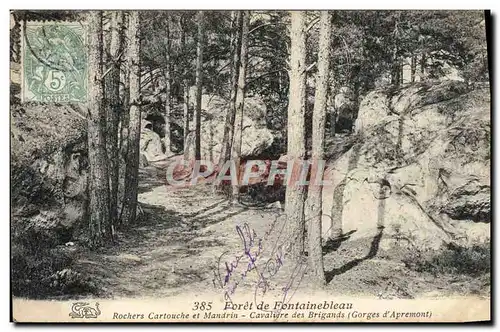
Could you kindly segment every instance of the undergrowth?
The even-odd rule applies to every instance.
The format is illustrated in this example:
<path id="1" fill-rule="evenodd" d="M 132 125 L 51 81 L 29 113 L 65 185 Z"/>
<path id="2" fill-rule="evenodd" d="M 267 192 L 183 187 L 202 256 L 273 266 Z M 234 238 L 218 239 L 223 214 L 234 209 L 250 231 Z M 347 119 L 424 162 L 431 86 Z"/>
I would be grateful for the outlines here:
<path id="1" fill-rule="evenodd" d="M 475 277 L 489 273 L 491 268 L 490 243 L 486 243 L 478 244 L 468 247 L 463 246 L 452 243 L 444 246 L 439 250 L 420 250 L 414 249 L 409 252 L 402 260 L 406 267 L 417 272 L 427 272 L 436 275 L 444 274 L 463 275 Z"/>
<path id="2" fill-rule="evenodd" d="M 11 291 L 14 296 L 39 299 L 52 297 L 94 294 L 98 293 L 98 287 L 90 278 L 72 269 L 75 253 L 72 248 L 57 244 L 62 240 L 51 235 L 51 232 L 36 231 L 30 227 L 21 229 L 19 223 L 12 222 L 14 226 L 11 236 Z"/>

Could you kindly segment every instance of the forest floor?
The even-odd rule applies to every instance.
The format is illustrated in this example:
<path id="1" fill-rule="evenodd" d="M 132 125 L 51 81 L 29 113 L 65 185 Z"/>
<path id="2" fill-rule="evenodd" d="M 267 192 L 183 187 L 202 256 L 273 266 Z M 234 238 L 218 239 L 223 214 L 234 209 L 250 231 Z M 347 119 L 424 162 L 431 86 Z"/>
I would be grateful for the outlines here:
<path id="1" fill-rule="evenodd" d="M 80 253 L 74 267 L 96 280 L 100 290 L 99 295 L 107 298 L 164 297 L 196 291 L 214 290 L 214 271 L 217 267 L 217 262 L 223 253 L 242 253 L 244 248 L 235 226 L 246 224 L 261 235 L 281 210 L 277 207 L 258 208 L 240 205 L 230 205 L 223 196 L 212 193 L 212 187 L 208 185 L 199 185 L 182 189 L 165 186 L 164 179 L 166 162 L 160 162 L 141 169 L 140 177 L 139 199 L 142 211 L 137 224 L 118 232 L 118 244 L 112 247 Z M 351 295 L 384 298 L 413 298 L 472 295 L 490 297 L 490 273 L 475 277 L 464 275 L 418 272 L 407 267 L 405 263 L 405 253 L 400 250 L 385 251 L 378 246 L 380 236 L 360 238 L 348 236 L 324 248 L 324 260 L 327 282 L 325 292 L 345 296 Z"/>

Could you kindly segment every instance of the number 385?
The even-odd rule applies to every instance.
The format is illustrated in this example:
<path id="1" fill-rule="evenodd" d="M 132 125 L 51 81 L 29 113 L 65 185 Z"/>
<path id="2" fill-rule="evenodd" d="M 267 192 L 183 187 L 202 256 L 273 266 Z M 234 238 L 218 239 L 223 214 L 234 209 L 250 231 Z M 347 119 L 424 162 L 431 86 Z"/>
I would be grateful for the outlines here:
<path id="1" fill-rule="evenodd" d="M 197 310 L 205 311 L 206 310 L 211 310 L 212 308 L 212 302 L 207 302 L 204 301 L 200 302 L 194 302 L 194 305 L 192 310 L 196 311 Z"/>

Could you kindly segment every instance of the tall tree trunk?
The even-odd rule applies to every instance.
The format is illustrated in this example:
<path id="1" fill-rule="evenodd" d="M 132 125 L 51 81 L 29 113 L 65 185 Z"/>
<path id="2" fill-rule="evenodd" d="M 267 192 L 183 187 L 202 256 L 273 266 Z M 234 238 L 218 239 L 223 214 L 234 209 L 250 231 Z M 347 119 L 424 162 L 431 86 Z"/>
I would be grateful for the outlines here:
<path id="1" fill-rule="evenodd" d="M 233 49 L 233 55 L 231 75 L 230 102 L 229 108 L 226 117 L 223 140 L 223 148 L 219 160 L 219 164 L 222 164 L 231 157 L 231 152 L 232 140 L 234 132 L 234 126 L 236 110 L 236 102 L 238 86 L 240 63 L 241 34 L 242 22 L 242 15 L 241 11 L 234 11 L 235 21 L 233 32 L 233 43 L 232 41 Z"/>
<path id="2" fill-rule="evenodd" d="M 400 41 L 400 35 L 399 26 L 401 17 L 401 13 L 396 11 L 395 16 L 394 29 L 392 34 L 394 39 L 393 42 L 392 58 L 391 79 L 391 84 L 399 86 L 401 79 L 400 75 L 401 71 L 400 70 L 401 60 L 399 54 L 398 56 L 399 48 L 398 48 Z"/>
<path id="3" fill-rule="evenodd" d="M 229 91 L 229 98 L 231 98 L 233 92 L 233 88 L 234 82 L 232 79 L 235 73 L 234 72 L 235 68 L 234 63 L 234 51 L 236 47 L 238 40 L 239 35 L 238 32 L 240 12 L 236 10 L 232 10 L 230 18 L 230 50 L 232 58 L 230 66 L 230 74 L 229 76 L 231 80 L 229 83 L 230 88 Z M 214 66 L 217 64 L 214 62 Z M 215 57 L 212 59 L 215 60 Z"/>
<path id="4" fill-rule="evenodd" d="M 184 159 L 188 159 L 189 157 L 188 153 L 189 149 L 189 137 L 190 131 L 189 108 L 189 88 L 188 79 L 184 79 L 183 82 L 183 98 L 184 96 L 183 105 L 183 114 L 184 118 L 183 129 L 184 155 Z"/>
<path id="5" fill-rule="evenodd" d="M 337 118 L 337 112 L 335 103 L 336 85 L 333 79 L 332 79 L 330 83 L 330 87 L 329 90 L 330 92 L 328 97 L 330 101 L 331 109 L 329 113 L 330 121 L 330 135 L 331 137 L 335 137 L 335 126 Z M 332 75 L 335 76 L 335 74 Z"/>
<path id="6" fill-rule="evenodd" d="M 183 108 L 184 124 L 183 133 L 184 159 L 188 160 L 189 156 L 188 153 L 189 149 L 188 144 L 188 137 L 190 132 L 189 109 L 189 78 L 188 80 L 189 71 L 187 67 L 189 62 L 184 61 L 183 72 Z M 185 24 L 183 24 L 182 18 L 178 21 L 180 22 L 181 40 L 181 45 L 183 54 L 183 58 L 186 59 L 187 55 L 186 34 Z"/>
<path id="7" fill-rule="evenodd" d="M 236 102 L 236 112 L 234 133 L 233 137 L 232 158 L 235 161 L 236 169 L 238 172 L 241 161 L 242 134 L 244 111 L 245 85 L 246 85 L 246 70 L 248 54 L 248 37 L 250 18 L 250 12 L 245 10 L 242 14 L 241 41 L 240 56 L 240 64 L 238 82 Z M 233 185 L 232 191 L 233 201 L 237 201 L 239 198 L 239 185 L 237 183 Z M 239 174 L 237 174 L 238 178 L 239 180 Z"/>
<path id="8" fill-rule="evenodd" d="M 171 102 L 171 70 L 170 55 L 171 51 L 170 22 L 170 14 L 167 14 L 166 30 L 165 35 L 165 56 L 166 66 L 164 70 L 165 84 L 165 113 L 164 117 L 165 125 L 165 133 L 164 142 L 166 151 L 165 152 L 167 156 L 171 154 L 171 141 L 170 137 L 171 128 L 170 124 Z"/>
<path id="9" fill-rule="evenodd" d="M 120 97 L 122 105 L 122 110 L 120 118 L 120 146 L 119 148 L 121 156 L 126 163 L 128 151 L 128 131 L 130 114 L 129 109 L 130 87 L 130 78 L 129 76 L 130 72 L 130 68 L 126 65 L 121 67 L 120 74 L 120 80 L 122 83 L 120 91 Z M 123 17 L 122 24 L 120 30 L 120 35 L 122 48 L 122 52 L 124 52 L 124 58 L 126 57 L 125 50 L 127 50 L 127 28 L 129 21 L 128 16 L 122 13 Z M 128 65 L 128 58 L 127 63 Z"/>
<path id="10" fill-rule="evenodd" d="M 401 80 L 400 77 L 400 67 L 399 58 L 397 57 L 396 56 L 393 60 L 392 69 L 391 80 L 391 84 L 398 86 L 399 86 Z M 396 52 L 395 50 L 394 54 Z"/>
<path id="11" fill-rule="evenodd" d="M 314 181 L 309 186 L 306 206 L 308 207 L 307 219 L 308 231 L 308 246 L 309 266 L 313 276 L 314 282 L 321 285 L 325 283 L 322 247 L 322 185 L 316 185 L 313 183 L 320 183 L 315 177 L 322 177 L 322 171 L 318 173 L 317 165 L 323 160 L 324 156 L 326 113 L 328 93 L 331 28 L 331 14 L 327 11 L 321 12 L 318 60 L 318 73 L 316 81 L 315 99 L 313 112 L 312 151 L 312 164 L 311 181 Z"/>
<path id="12" fill-rule="evenodd" d="M 114 238 L 114 228 L 117 223 L 118 215 L 117 205 L 118 199 L 119 163 L 118 133 L 121 108 L 121 104 L 119 92 L 120 76 L 120 63 L 118 57 L 121 56 L 122 49 L 120 33 L 120 29 L 123 19 L 123 12 L 119 11 L 111 12 L 109 60 L 108 65 L 112 66 L 105 82 L 106 88 L 108 113 L 107 124 L 107 141 L 109 168 L 110 198 L 110 220 L 112 235 Z"/>
<path id="13" fill-rule="evenodd" d="M 305 43 L 306 39 L 306 35 L 304 30 L 305 24 L 305 12 L 301 11 L 291 11 L 291 25 L 290 34 L 291 40 L 289 99 L 288 109 L 287 134 L 287 147 L 288 163 L 292 162 L 294 165 L 290 183 L 286 186 L 285 211 L 289 225 L 291 246 L 290 253 L 293 258 L 298 260 L 301 259 L 304 249 L 304 203 L 305 195 L 304 186 L 296 183 L 298 178 L 295 174 L 301 173 L 301 164 L 305 158 L 305 120 L 306 82 L 306 47 Z"/>
<path id="14" fill-rule="evenodd" d="M 402 85 L 404 82 L 404 68 L 403 61 L 401 58 L 398 63 L 398 73 L 399 85 Z"/>
<path id="15" fill-rule="evenodd" d="M 107 240 L 110 235 L 109 228 L 109 190 L 108 167 L 106 149 L 106 111 L 103 100 L 102 64 L 103 56 L 103 17 L 101 11 L 92 11 L 88 13 L 89 39 L 89 72 L 91 76 L 89 82 L 88 123 L 88 150 L 90 169 L 90 238 L 92 246 L 99 246 L 103 244 L 103 240 Z"/>
<path id="16" fill-rule="evenodd" d="M 204 28 L 204 15 L 203 11 L 198 11 L 197 18 L 198 23 L 197 44 L 196 74 L 196 105 L 194 113 L 194 125 L 195 135 L 194 139 L 195 143 L 194 150 L 194 160 L 201 160 L 201 112 L 202 90 L 202 73 L 203 58 Z"/>
<path id="17" fill-rule="evenodd" d="M 112 20 L 112 11 L 103 11 L 103 33 L 102 31 L 103 39 L 103 54 L 102 67 L 102 69 L 104 73 L 107 69 L 108 64 L 109 66 L 110 56 L 110 44 L 111 34 L 112 26 L 111 28 Z M 106 79 L 104 82 L 104 90 L 106 90 Z M 105 22 L 108 21 L 108 24 L 107 29 Z M 106 100 L 106 92 L 104 96 Z"/>
<path id="18" fill-rule="evenodd" d="M 121 217 L 121 211 L 123 211 L 123 205 L 125 193 L 124 190 L 126 180 L 125 175 L 128 153 L 128 138 L 130 114 L 129 109 L 129 100 L 130 96 L 129 81 L 130 68 L 128 66 L 128 58 L 125 64 L 120 67 L 120 83 L 119 94 L 122 107 L 120 114 L 119 133 L 120 131 L 119 144 L 119 166 L 118 203 L 118 208 L 120 212 L 116 223 L 121 224 L 123 219 Z M 120 39 L 122 47 L 123 59 L 127 59 L 128 53 L 127 31 L 129 22 L 129 18 L 127 13 L 123 11 L 122 14 L 122 23 L 120 29 Z"/>
<path id="19" fill-rule="evenodd" d="M 412 83 L 415 82 L 416 70 L 416 65 L 417 60 L 415 55 L 414 54 L 411 58 L 411 64 L 410 71 L 411 75 L 410 80 Z"/>
<path id="20" fill-rule="evenodd" d="M 427 58 L 425 53 L 422 53 L 420 61 L 420 81 L 422 81 L 424 80 L 426 75 L 425 71 L 426 67 Z"/>
<path id="21" fill-rule="evenodd" d="M 399 41 L 397 29 L 397 23 L 395 29 L 394 33 L 394 37 L 395 39 L 392 52 L 392 58 L 391 79 L 391 84 L 398 86 L 400 82 L 400 60 L 398 54 L 398 41 Z"/>
<path id="22" fill-rule="evenodd" d="M 235 21 L 232 34 L 233 36 L 233 43 L 232 41 L 233 49 L 233 55 L 231 75 L 230 102 L 226 116 L 223 136 L 222 145 L 222 149 L 219 158 L 219 168 L 220 170 L 225 162 L 230 159 L 231 155 L 232 142 L 234 131 L 234 127 L 236 112 L 236 101 L 238 85 L 240 64 L 241 26 L 241 11 L 234 11 Z"/>
<path id="23" fill-rule="evenodd" d="M 128 150 L 125 177 L 124 200 L 122 210 L 122 223 L 129 224 L 135 222 L 137 209 L 138 183 L 139 155 L 139 147 L 141 127 L 140 87 L 140 20 L 138 11 L 132 11 L 129 15 L 129 22 L 128 37 L 129 43 L 127 65 L 130 69 L 130 88 L 130 110 L 128 142 Z"/>

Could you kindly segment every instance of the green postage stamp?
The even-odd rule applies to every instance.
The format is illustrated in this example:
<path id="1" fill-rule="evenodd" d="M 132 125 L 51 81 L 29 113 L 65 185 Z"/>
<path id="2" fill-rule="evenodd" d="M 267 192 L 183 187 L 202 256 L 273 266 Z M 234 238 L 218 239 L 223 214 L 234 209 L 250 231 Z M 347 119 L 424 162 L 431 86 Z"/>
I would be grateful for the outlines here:
<path id="1" fill-rule="evenodd" d="M 87 102 L 87 79 L 88 75 L 85 26 L 76 22 L 27 22 L 23 33 L 22 100 L 48 103 L 61 102 Z"/>

